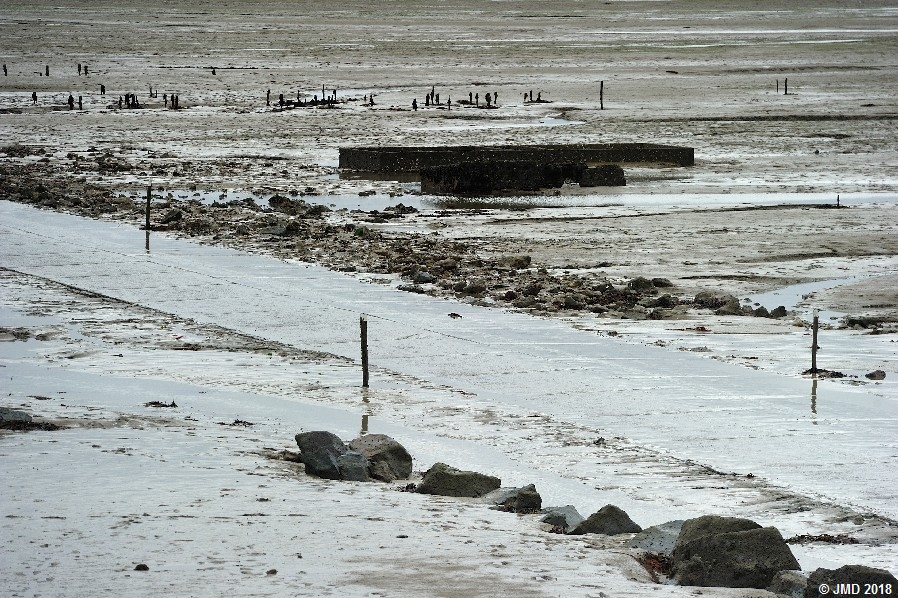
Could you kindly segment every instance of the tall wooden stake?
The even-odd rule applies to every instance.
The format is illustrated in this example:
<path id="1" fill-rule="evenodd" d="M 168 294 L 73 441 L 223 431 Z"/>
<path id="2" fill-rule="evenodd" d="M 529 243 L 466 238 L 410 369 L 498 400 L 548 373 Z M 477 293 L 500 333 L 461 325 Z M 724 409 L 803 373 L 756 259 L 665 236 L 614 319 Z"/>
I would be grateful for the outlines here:
<path id="1" fill-rule="evenodd" d="M 600 81 L 600 110 L 604 110 L 603 99 L 603 95 L 604 81 Z"/>
<path id="2" fill-rule="evenodd" d="M 367 337 L 367 322 L 364 316 L 360 316 L 361 342 L 361 353 L 363 373 L 363 388 L 368 388 L 369 384 L 368 352 Z"/>
<path id="3" fill-rule="evenodd" d="M 813 316 L 812 331 L 812 354 L 811 373 L 816 374 L 817 372 L 817 360 L 816 362 L 818 348 L 817 343 L 818 336 L 819 318 L 816 309 Z"/>
<path id="4" fill-rule="evenodd" d="M 784 95 L 788 95 L 788 78 L 785 78 L 784 83 Z"/>
<path id="5" fill-rule="evenodd" d="M 145 228 L 148 232 L 150 229 L 150 219 L 152 187 L 150 185 L 147 190 L 146 201 L 146 213 Z"/>

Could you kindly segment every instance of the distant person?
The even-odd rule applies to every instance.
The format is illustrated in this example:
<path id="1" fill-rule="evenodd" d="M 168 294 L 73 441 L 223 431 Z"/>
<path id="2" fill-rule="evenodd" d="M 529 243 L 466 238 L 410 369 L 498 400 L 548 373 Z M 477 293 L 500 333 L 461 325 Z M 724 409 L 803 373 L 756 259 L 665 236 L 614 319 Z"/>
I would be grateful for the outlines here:
<path id="1" fill-rule="evenodd" d="M 49 76 L 49 66 L 47 65 L 46 64 L 45 71 L 46 76 Z"/>
<path id="2" fill-rule="evenodd" d="M 83 68 L 84 72 L 84 75 L 87 76 L 88 74 L 88 66 L 85 64 Z"/>
<path id="3" fill-rule="evenodd" d="M 77 66 L 78 75 L 80 76 L 82 73 L 82 67 L 81 63 L 78 63 Z"/>
<path id="4" fill-rule="evenodd" d="M 167 93 L 164 93 L 163 96 L 164 105 L 167 109 L 168 105 L 168 97 Z"/>
<path id="5" fill-rule="evenodd" d="M 469 104 L 473 104 L 473 96 L 472 92 L 469 92 Z"/>
<path id="6" fill-rule="evenodd" d="M 440 105 L 439 94 L 436 94 L 436 105 Z"/>
<path id="7" fill-rule="evenodd" d="M 105 95 L 105 90 L 106 92 L 105 86 L 106 85 L 102 84 L 100 86 L 101 95 Z"/>
<path id="8" fill-rule="evenodd" d="M 32 92 L 32 99 L 33 105 L 37 105 L 37 96 L 36 92 Z"/>
<path id="9" fill-rule="evenodd" d="M 3 66 L 3 70 L 4 76 L 7 76 L 7 66 L 4 62 Z"/>
<path id="10" fill-rule="evenodd" d="M 479 93 L 478 93 L 474 95 L 475 99 L 475 105 L 478 106 L 479 106 Z"/>
<path id="11" fill-rule="evenodd" d="M 118 100 L 118 108 L 121 109 L 122 109 L 123 105 L 123 99 L 121 95 Z"/>
<path id="12" fill-rule="evenodd" d="M 74 110 L 74 103 L 75 101 L 73 96 L 70 92 L 70 94 L 68 97 L 68 105 L 70 110 Z"/>
<path id="13" fill-rule="evenodd" d="M 498 106 L 498 92 L 494 92 L 493 95 L 493 104 L 496 106 Z"/>
<path id="14" fill-rule="evenodd" d="M 447 109 L 450 110 L 451 110 L 451 95 L 447 100 Z"/>
<path id="15" fill-rule="evenodd" d="M 413 99 L 412 103 L 412 107 L 414 111 L 417 111 L 418 107 L 416 99 Z"/>
<path id="16" fill-rule="evenodd" d="M 79 95 L 78 98 L 78 107 L 79 111 L 83 110 L 83 103 L 82 96 Z"/>
<path id="17" fill-rule="evenodd" d="M 266 98 L 266 105 L 269 106 L 270 106 L 270 97 L 271 93 L 269 88 L 267 91 Z"/>
<path id="18" fill-rule="evenodd" d="M 488 91 L 485 96 L 485 99 L 487 108 L 491 107 L 492 97 L 491 95 Z"/>
<path id="19" fill-rule="evenodd" d="M 279 94 L 279 106 L 282 107 L 283 107 L 285 103 L 283 93 Z"/>

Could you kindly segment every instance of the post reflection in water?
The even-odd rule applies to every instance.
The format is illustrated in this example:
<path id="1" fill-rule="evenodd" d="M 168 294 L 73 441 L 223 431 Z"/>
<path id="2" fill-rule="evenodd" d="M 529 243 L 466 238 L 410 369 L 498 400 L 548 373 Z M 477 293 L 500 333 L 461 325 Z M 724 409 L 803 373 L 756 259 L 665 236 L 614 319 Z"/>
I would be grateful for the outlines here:
<path id="1" fill-rule="evenodd" d="M 362 415 L 360 435 L 364 435 L 368 433 L 369 425 L 369 417 L 368 408 L 366 407 L 365 411 Z M 365 405 L 369 404 L 368 392 L 368 388 L 362 388 L 362 401 Z"/>
<path id="2" fill-rule="evenodd" d="M 817 415 L 817 383 L 818 381 L 815 375 L 812 380 L 811 397 L 811 410 L 812 414 Z M 812 422 L 815 426 L 818 423 L 815 416 Z"/>
<path id="3" fill-rule="evenodd" d="M 145 236 L 145 249 L 146 253 L 150 253 L 150 231 L 146 231 Z"/>

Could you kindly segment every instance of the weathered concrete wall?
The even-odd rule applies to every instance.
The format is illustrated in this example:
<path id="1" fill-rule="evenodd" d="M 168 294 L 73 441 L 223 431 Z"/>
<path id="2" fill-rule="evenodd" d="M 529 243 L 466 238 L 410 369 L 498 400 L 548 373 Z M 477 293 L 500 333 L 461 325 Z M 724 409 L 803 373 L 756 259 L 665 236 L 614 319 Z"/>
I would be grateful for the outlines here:
<path id="1" fill-rule="evenodd" d="M 486 194 L 502 191 L 536 191 L 540 189 L 561 187 L 567 181 L 576 182 L 585 187 L 600 186 L 622 186 L 626 184 L 623 170 L 620 166 L 612 164 L 589 167 L 584 163 L 548 164 L 520 161 L 475 161 L 426 167 L 420 170 L 422 192 L 436 194 L 473 195 Z"/>
<path id="2" fill-rule="evenodd" d="M 424 193 L 470 195 L 487 194 L 501 190 L 534 191 L 544 188 L 558 188 L 567 180 L 579 180 L 586 169 L 585 164 L 545 164 L 517 161 L 474 161 L 468 162 L 425 167 L 421 169 L 421 189 Z"/>
<path id="3" fill-rule="evenodd" d="M 525 146 L 476 146 L 412 147 L 396 146 L 340 148 L 339 165 L 340 169 L 387 173 L 420 172 L 423 168 L 466 162 L 528 162 L 542 164 L 571 164 L 575 163 L 598 164 L 654 163 L 694 166 L 694 148 L 644 143 L 612 144 L 531 145 Z"/>

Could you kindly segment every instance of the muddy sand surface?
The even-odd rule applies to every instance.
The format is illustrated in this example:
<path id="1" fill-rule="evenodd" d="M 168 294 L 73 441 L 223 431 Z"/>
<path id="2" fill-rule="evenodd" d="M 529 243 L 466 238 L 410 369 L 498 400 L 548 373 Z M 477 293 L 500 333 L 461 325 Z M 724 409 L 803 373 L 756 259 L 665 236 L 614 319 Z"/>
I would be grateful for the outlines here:
<path id="1" fill-rule="evenodd" d="M 824 312 L 826 367 L 850 374 L 840 384 L 893 400 L 895 323 L 898 317 L 898 12 L 887 2 L 842 3 L 622 2 L 362 3 L 227 2 L 159 7 L 135 2 L 11 2 L 0 11 L 0 58 L 8 70 L 0 79 L 0 199 L 143 227 L 146 189 L 152 187 L 151 245 L 157 235 L 179 236 L 288 260 L 313 262 L 369 282 L 472 304 L 561 319 L 582 330 L 793 376 L 806 369 L 811 312 Z M 7 555 L 18 554 L 13 592 L 88 595 L 102 585 L 108 592 L 139 596 L 202 570 L 194 592 L 230 590 L 227 571 L 240 570 L 238 593 L 371 594 L 492 595 L 492 587 L 512 595 L 638 595 L 654 593 L 650 576 L 614 543 L 557 541 L 530 521 L 502 519 L 478 505 L 402 503 L 389 491 L 313 483 L 298 492 L 352 528 L 338 575 L 324 556 L 339 550 L 311 537 L 324 532 L 323 518 L 297 532 L 313 549 L 282 550 L 267 516 L 292 524 L 310 516 L 267 504 L 295 492 L 295 472 L 258 455 L 285 448 L 302 418 L 354 435 L 360 427 L 338 408 L 356 409 L 354 364 L 221 331 L 199 331 L 137 306 L 83 303 L 78 292 L 3 269 L 6 365 L 16 370 L 15 405 L 77 430 L 3 435 L 5 461 L 12 470 L 31 461 L 47 471 L 5 504 Z M 859 561 L 896 570 L 890 520 L 745 481 L 730 481 L 621 439 L 599 475 L 576 466 L 600 430 L 571 428 L 569 422 L 546 421 L 545 459 L 634 500 L 665 506 L 664 514 L 719 512 L 769 521 L 790 534 L 847 532 L 862 538 L 862 546 L 793 548 L 805 567 Z M 339 147 L 365 145 L 461 145 L 650 142 L 694 147 L 693 167 L 624 165 L 627 187 L 582 189 L 572 186 L 521 197 L 454 198 L 423 195 L 417 182 L 349 177 L 337 169 Z M 453 448 L 446 435 L 501 452 L 508 449 L 507 416 L 438 396 L 440 381 L 404 381 L 435 405 L 424 414 L 401 393 L 368 408 L 412 438 L 421 461 L 435 461 Z M 28 516 L 48 478 L 98 504 L 131 470 L 130 458 L 147 466 L 149 507 L 134 484 L 126 485 L 121 503 L 92 512 L 60 500 Z M 159 560 L 175 546 L 186 558 L 164 565 L 163 580 L 133 578 L 141 557 L 126 549 L 153 536 L 147 551 Z M 291 375 L 305 379 L 303 400 L 329 412 L 306 408 L 299 421 L 263 396 L 289 394 Z M 230 379 L 235 352 L 242 371 L 260 367 L 273 353 L 288 363 L 273 381 Z M 410 581 L 393 557 L 372 560 L 370 544 L 389 548 L 427 572 Z M 218 425 L 252 417 L 261 400 L 272 415 L 264 430 Z M 433 589 L 460 574 L 444 562 L 454 559 L 478 575 L 458 588 Z M 637 474 L 613 479 L 622 462 L 662 484 L 647 497 Z M 176 395 L 181 411 L 168 419 L 143 403 Z M 277 97 L 305 102 L 336 93 L 334 104 L 280 110 Z M 184 366 L 184 338 L 202 348 L 204 368 Z M 104 380 L 117 375 L 156 382 L 128 386 L 128 400 Z M 247 392 L 251 398 L 196 401 L 221 389 Z M 79 469 L 103 482 L 87 490 L 66 474 Z M 186 473 L 201 481 L 175 491 L 164 481 Z M 73 534 L 92 549 L 90 558 L 67 544 Z M 119 97 L 136 93 L 140 108 L 119 107 Z M 788 313 L 775 319 L 755 311 L 782 306 Z M 863 378 L 871 369 L 887 372 L 882 384 Z M 14 330 L 28 330 L 26 360 Z M 70 309 L 40 306 L 42 293 Z M 481 109 L 487 93 L 498 98 L 495 109 Z M 441 98 L 435 107 L 423 101 L 432 88 Z M 199 540 L 170 540 L 181 528 Z M 261 471 L 258 489 L 240 484 Z M 427 533 L 405 533 L 403 518 Z M 744 595 L 740 590 L 706 590 L 713 595 Z M 172 447 L 188 451 L 179 469 Z M 47 456 L 55 443 L 70 459 Z M 223 534 L 231 546 L 210 549 Z M 450 433 L 432 433 L 454 418 Z M 209 507 L 197 521 L 184 514 Z M 107 533 L 91 534 L 98 519 Z"/>

